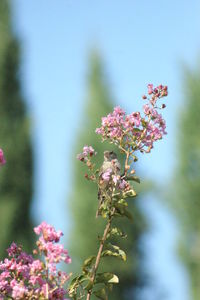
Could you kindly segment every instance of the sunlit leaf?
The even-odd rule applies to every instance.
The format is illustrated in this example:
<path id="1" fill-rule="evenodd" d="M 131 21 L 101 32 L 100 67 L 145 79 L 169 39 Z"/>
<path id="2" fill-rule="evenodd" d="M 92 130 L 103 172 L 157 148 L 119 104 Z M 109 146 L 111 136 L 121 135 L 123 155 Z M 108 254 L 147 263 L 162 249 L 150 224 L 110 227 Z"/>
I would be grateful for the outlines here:
<path id="1" fill-rule="evenodd" d="M 101 256 L 104 257 L 108 256 L 115 257 L 119 258 L 125 261 L 126 261 L 126 253 L 117 246 L 110 244 L 108 245 L 112 248 L 114 249 L 112 250 L 108 249 L 103 251 Z"/>
<path id="2" fill-rule="evenodd" d="M 119 281 L 118 277 L 114 274 L 107 272 L 103 272 L 105 273 L 98 273 L 96 277 L 96 283 L 102 283 L 106 284 L 110 283 L 115 284 L 119 282 Z"/>
<path id="3" fill-rule="evenodd" d="M 127 236 L 125 233 L 118 228 L 116 227 L 115 227 L 111 229 L 108 238 L 110 235 L 114 235 L 119 236 L 123 238 L 126 238 Z"/>

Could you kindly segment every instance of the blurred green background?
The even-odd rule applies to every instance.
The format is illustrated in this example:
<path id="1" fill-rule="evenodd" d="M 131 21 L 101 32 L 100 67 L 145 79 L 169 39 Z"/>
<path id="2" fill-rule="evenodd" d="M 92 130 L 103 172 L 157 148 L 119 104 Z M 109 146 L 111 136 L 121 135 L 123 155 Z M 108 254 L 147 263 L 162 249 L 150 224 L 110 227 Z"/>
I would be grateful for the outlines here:
<path id="1" fill-rule="evenodd" d="M 122 248 L 126 249 L 128 256 L 127 263 L 119 263 L 114 260 L 103 266 L 117 273 L 120 278 L 120 285 L 115 288 L 109 299 L 114 300 L 155 300 L 159 299 L 180 300 L 200 300 L 200 194 L 200 65 L 198 60 L 200 43 L 200 4 L 198 0 L 186 1 L 151 2 L 141 1 L 98 1 L 0 0 L 0 114 L 1 118 L 0 147 L 4 150 L 7 163 L 0 171 L 0 255 L 2 259 L 6 254 L 5 250 L 13 240 L 23 244 L 28 252 L 34 244 L 33 226 L 44 220 L 63 230 L 66 238 L 65 242 L 73 261 L 69 269 L 76 273 L 83 259 L 96 252 L 97 242 L 97 234 L 102 232 L 103 225 L 100 219 L 95 220 L 95 212 L 97 205 L 97 189 L 84 179 L 84 171 L 76 156 L 85 144 L 91 144 L 101 156 L 97 164 L 101 164 L 103 151 L 108 148 L 95 133 L 95 128 L 99 126 L 101 117 L 111 111 L 115 105 L 121 105 L 128 112 L 142 109 L 141 95 L 146 92 L 146 85 L 151 82 L 156 85 L 162 83 L 169 86 L 169 96 L 166 101 L 167 107 L 164 113 L 167 123 L 168 136 L 157 144 L 150 155 L 140 155 L 136 167 L 137 173 L 142 179 L 140 186 L 135 186 L 140 195 L 131 205 L 134 217 L 134 223 L 123 222 L 122 227 L 128 234 L 128 239 L 122 241 Z"/>

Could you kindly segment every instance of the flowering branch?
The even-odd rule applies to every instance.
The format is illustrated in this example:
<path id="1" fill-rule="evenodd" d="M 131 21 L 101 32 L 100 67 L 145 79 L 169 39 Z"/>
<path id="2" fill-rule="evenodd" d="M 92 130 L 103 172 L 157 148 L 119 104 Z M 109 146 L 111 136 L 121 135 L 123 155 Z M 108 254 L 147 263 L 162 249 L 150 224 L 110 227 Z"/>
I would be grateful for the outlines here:
<path id="1" fill-rule="evenodd" d="M 121 175 L 121 166 L 114 151 L 104 151 L 104 161 L 100 169 L 95 170 L 95 165 L 92 161 L 93 156 L 97 154 L 91 146 L 85 146 L 82 152 L 76 157 L 88 167 L 88 173 L 84 176 L 98 185 L 98 190 L 99 205 L 96 216 L 100 216 L 107 219 L 107 223 L 102 237 L 100 241 L 99 249 L 97 255 L 93 255 L 85 260 L 82 269 L 82 273 L 73 279 L 69 287 L 69 295 L 75 300 L 85 297 L 89 300 L 93 294 L 98 298 L 104 300 L 108 299 L 107 292 L 112 285 L 119 282 L 118 277 L 114 274 L 106 272 L 102 273 L 98 273 L 98 268 L 102 258 L 107 256 L 111 256 L 126 260 L 126 253 L 116 245 L 107 242 L 113 235 L 124 236 L 120 229 L 112 226 L 113 219 L 117 217 L 125 217 L 132 218 L 131 214 L 128 210 L 127 198 L 135 197 L 136 193 L 130 182 L 140 182 L 140 179 L 134 175 L 135 171 L 132 167 L 132 163 L 138 160 L 135 154 L 138 151 L 142 153 L 149 153 L 153 147 L 155 141 L 162 139 L 166 132 L 166 125 L 164 120 L 158 110 L 166 107 L 165 104 L 158 105 L 158 100 L 168 95 L 167 86 L 158 85 L 155 89 L 152 84 L 148 84 L 148 96 L 143 95 L 143 99 L 149 102 L 143 106 L 143 116 L 138 112 L 134 112 L 128 115 L 119 107 L 115 107 L 113 112 L 102 118 L 101 127 L 96 129 L 96 133 L 101 135 L 103 141 L 107 140 L 110 143 L 118 147 L 121 152 L 125 155 L 124 166 L 124 171 Z"/>
<path id="2" fill-rule="evenodd" d="M 55 300 L 64 300 L 68 290 L 64 286 L 70 277 L 71 276 L 57 269 L 56 265 L 62 261 L 67 264 L 71 262 L 71 260 L 67 252 L 62 245 L 58 243 L 63 233 L 60 231 L 56 231 L 53 227 L 43 221 L 38 227 L 34 228 L 35 233 L 41 236 L 37 242 L 37 249 L 33 250 L 33 254 L 42 256 L 45 259 L 37 259 L 30 255 L 22 251 L 22 247 L 17 245 L 13 242 L 8 250 L 8 258 L 0 262 L 0 300 L 7 299 L 37 299 L 44 300 L 48 299 Z"/>

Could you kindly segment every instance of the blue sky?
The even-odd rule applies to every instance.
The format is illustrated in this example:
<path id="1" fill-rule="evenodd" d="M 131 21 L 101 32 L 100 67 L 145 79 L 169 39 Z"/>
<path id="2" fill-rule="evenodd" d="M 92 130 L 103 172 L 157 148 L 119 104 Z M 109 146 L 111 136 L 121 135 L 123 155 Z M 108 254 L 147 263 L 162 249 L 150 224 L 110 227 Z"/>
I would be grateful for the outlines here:
<path id="1" fill-rule="evenodd" d="M 176 137 L 176 120 L 178 111 L 183 107 L 182 78 L 182 64 L 186 63 L 190 66 L 195 66 L 200 47 L 200 2 L 196 0 L 141 1 L 127 0 L 120 1 L 112 0 L 91 1 L 59 0 L 13 0 L 14 27 L 22 42 L 22 72 L 23 86 L 32 120 L 35 157 L 35 185 L 34 206 L 33 210 L 38 223 L 44 219 L 66 232 L 70 222 L 66 201 L 70 188 L 72 170 L 69 166 L 73 166 L 73 146 L 75 135 L 80 125 L 79 121 L 86 94 L 86 81 L 88 52 L 94 45 L 99 48 L 104 60 L 113 95 L 117 103 L 124 107 L 129 112 L 138 108 L 142 105 L 140 96 L 145 92 L 146 85 L 151 82 L 157 84 L 161 83 L 169 85 L 169 96 L 167 100 L 167 107 L 164 113 L 167 121 L 168 136 L 156 146 L 151 155 L 142 156 L 140 163 L 141 174 L 155 178 L 164 185 L 172 173 L 176 159 L 175 143 Z M 177 231 L 176 224 L 173 218 L 157 200 L 150 197 L 147 202 L 141 204 L 152 223 L 154 229 L 144 242 L 148 250 L 151 248 L 154 255 L 150 256 L 148 264 L 158 281 L 166 289 L 169 300 L 188 300 L 188 284 L 181 266 L 175 259 L 173 252 Z"/>

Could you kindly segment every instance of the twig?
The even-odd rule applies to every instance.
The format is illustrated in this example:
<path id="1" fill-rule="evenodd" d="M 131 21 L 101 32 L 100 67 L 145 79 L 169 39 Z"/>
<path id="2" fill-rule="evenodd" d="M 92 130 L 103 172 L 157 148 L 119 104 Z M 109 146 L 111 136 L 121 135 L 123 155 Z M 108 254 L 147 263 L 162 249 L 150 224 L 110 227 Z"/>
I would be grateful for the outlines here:
<path id="1" fill-rule="evenodd" d="M 110 229 L 112 220 L 115 210 L 115 208 L 114 208 L 108 220 L 108 222 L 105 228 L 102 239 L 101 240 L 98 252 L 95 263 L 94 267 L 94 271 L 92 276 L 91 279 L 92 284 L 94 283 L 98 267 L 100 262 L 101 256 L 103 250 L 104 244 L 107 238 L 108 233 Z M 90 300 L 90 298 L 92 294 L 92 288 L 90 291 L 89 289 L 86 300 Z"/>

